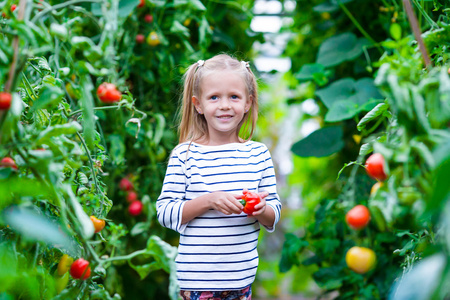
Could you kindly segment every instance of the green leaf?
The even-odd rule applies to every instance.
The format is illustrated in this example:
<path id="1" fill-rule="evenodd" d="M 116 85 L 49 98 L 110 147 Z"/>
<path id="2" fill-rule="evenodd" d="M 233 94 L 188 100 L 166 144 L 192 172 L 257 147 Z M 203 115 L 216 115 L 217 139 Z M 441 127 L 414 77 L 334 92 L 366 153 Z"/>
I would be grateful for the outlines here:
<path id="1" fill-rule="evenodd" d="M 175 20 L 172 24 L 171 29 L 170 27 L 170 32 L 174 33 L 178 33 L 187 38 L 191 37 L 190 36 L 190 32 L 188 28 L 182 25 L 179 21 Z"/>
<path id="2" fill-rule="evenodd" d="M 110 143 L 109 153 L 111 157 L 113 163 L 117 165 L 124 163 L 125 150 L 125 146 L 122 135 L 117 134 L 112 134 L 108 136 L 108 139 Z"/>
<path id="3" fill-rule="evenodd" d="M 292 146 L 291 151 L 295 154 L 302 157 L 311 157 L 309 156 L 319 157 L 328 156 L 332 154 L 341 150 L 344 146 L 343 135 L 343 129 L 339 126 L 331 126 L 329 127 L 325 127 L 315 131 L 305 138 L 297 142 Z"/>
<path id="4" fill-rule="evenodd" d="M 94 234 L 94 230 L 95 230 L 92 222 L 88 215 L 86 213 L 74 194 L 69 184 L 64 184 L 64 189 L 67 194 L 76 217 L 79 222 L 81 231 L 81 235 L 86 239 L 90 239 Z"/>
<path id="5" fill-rule="evenodd" d="M 62 41 L 66 41 L 68 37 L 68 32 L 67 28 L 63 25 L 58 24 L 56 23 L 52 23 L 50 27 L 50 33 L 54 36 L 55 36 Z"/>
<path id="6" fill-rule="evenodd" d="M 302 66 L 300 70 L 295 76 L 299 81 L 306 81 L 313 80 L 320 86 L 324 85 L 329 82 L 328 81 L 328 76 L 329 76 L 331 72 L 326 70 L 325 69 L 323 65 L 319 64 L 306 64 Z"/>
<path id="7" fill-rule="evenodd" d="M 120 0 L 119 3 L 119 8 L 118 6 L 119 11 L 118 13 L 119 17 L 124 18 L 128 17 L 133 12 L 140 1 L 138 0 Z"/>
<path id="8" fill-rule="evenodd" d="M 332 107 L 334 103 L 340 100 L 347 100 L 358 105 L 362 105 L 366 103 L 372 99 L 379 99 L 382 97 L 374 83 L 371 78 L 362 78 L 356 81 L 352 78 L 347 77 L 334 82 L 325 88 L 316 91 L 316 95 L 320 97 L 321 100 L 329 110 Z"/>
<path id="9" fill-rule="evenodd" d="M 37 139 L 36 144 L 46 144 L 53 137 L 61 135 L 70 134 L 74 134 L 82 129 L 81 125 L 75 121 L 71 121 L 71 122 L 66 124 L 60 125 L 56 125 L 49 127 L 43 131 L 39 134 Z"/>
<path id="10" fill-rule="evenodd" d="M 156 113 L 158 114 L 154 114 L 154 116 L 156 120 L 156 126 L 153 137 L 153 142 L 157 145 L 159 144 L 163 135 L 166 122 L 164 117 L 162 114 Z"/>
<path id="11" fill-rule="evenodd" d="M 82 89 L 81 88 L 82 94 L 81 100 L 82 108 L 82 112 L 83 120 L 82 118 L 83 130 L 83 136 L 89 149 L 92 150 L 94 149 L 95 139 L 95 127 L 94 104 L 94 100 L 92 96 L 92 91 L 95 90 L 90 76 L 86 75 L 86 76 L 81 77 L 81 81 Z"/>
<path id="12" fill-rule="evenodd" d="M 341 275 L 342 270 L 342 266 L 333 266 L 331 267 L 323 267 L 321 268 L 313 274 L 313 277 L 316 283 L 322 288 L 329 290 L 337 289 L 342 286 L 344 277 L 342 273 Z"/>
<path id="13" fill-rule="evenodd" d="M 398 280 L 392 289 L 388 299 L 392 300 L 423 300 L 434 299 L 433 294 L 438 285 L 441 280 L 444 269 L 447 264 L 446 256 L 442 253 L 437 253 L 432 256 L 425 258 L 414 266 L 411 271 L 402 276 L 401 280 Z"/>
<path id="14" fill-rule="evenodd" d="M 370 110 L 374 108 L 380 101 L 373 99 L 366 103 L 362 105 L 353 102 L 350 97 L 350 99 L 334 102 L 332 106 L 327 113 L 324 120 L 327 122 L 336 122 L 344 120 L 350 119 L 357 115 L 361 112 Z"/>
<path id="15" fill-rule="evenodd" d="M 280 272 L 284 273 L 290 270 L 293 265 L 299 265 L 300 263 L 299 258 L 299 254 L 303 248 L 308 246 L 309 244 L 308 242 L 298 237 L 291 233 L 287 233 L 285 236 L 285 240 L 283 246 L 281 255 L 281 259 L 279 263 L 279 268 Z"/>
<path id="16" fill-rule="evenodd" d="M 21 235 L 26 239 L 44 242 L 53 247 L 60 247 L 72 254 L 72 256 L 76 254 L 74 243 L 67 234 L 63 232 L 59 226 L 42 215 L 38 214 L 30 209 L 22 208 L 12 206 L 3 211 L 4 225 L 8 224 L 12 229 Z"/>
<path id="17" fill-rule="evenodd" d="M 385 113 L 389 107 L 390 106 L 386 103 L 379 103 L 379 104 L 366 114 L 357 125 L 357 129 L 360 131 L 365 128 L 365 125 L 369 122 L 373 120 L 379 116 Z"/>
<path id="18" fill-rule="evenodd" d="M 326 67 L 332 67 L 338 65 L 343 62 L 353 60 L 362 54 L 363 50 L 363 46 L 368 45 L 368 41 L 363 38 L 357 38 L 355 34 L 348 32 L 342 34 L 333 36 L 325 41 L 320 45 L 317 57 L 316 62 Z"/>
<path id="19" fill-rule="evenodd" d="M 29 111 L 34 112 L 39 109 L 46 108 L 53 108 L 57 107 L 59 103 L 60 103 L 64 96 L 64 91 L 60 88 L 56 86 L 47 84 L 45 84 L 41 90 L 39 96 L 39 97 L 33 104 L 33 105 Z"/>

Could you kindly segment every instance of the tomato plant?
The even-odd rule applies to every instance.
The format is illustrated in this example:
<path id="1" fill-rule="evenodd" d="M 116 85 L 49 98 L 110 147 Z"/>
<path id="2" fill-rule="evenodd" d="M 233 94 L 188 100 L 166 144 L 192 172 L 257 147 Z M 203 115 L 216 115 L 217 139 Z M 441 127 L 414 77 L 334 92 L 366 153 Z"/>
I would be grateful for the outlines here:
<path id="1" fill-rule="evenodd" d="M 370 220 L 370 213 L 367 207 L 363 205 L 357 205 L 348 211 L 345 218 L 348 225 L 352 228 L 358 230 L 363 228 L 366 227 Z"/>
<path id="2" fill-rule="evenodd" d="M 91 274 L 91 269 L 89 265 L 89 262 L 82 258 L 79 258 L 73 262 L 70 268 L 70 274 L 74 279 L 78 279 L 85 280 L 89 278 Z"/>
<path id="3" fill-rule="evenodd" d="M 376 256 L 375 252 L 371 249 L 363 247 L 354 246 L 347 251 L 345 258 L 346 264 L 347 262 L 348 267 L 357 273 L 362 274 L 366 273 L 372 269 L 373 269 L 376 263 Z"/>
<path id="4" fill-rule="evenodd" d="M 0 92 L 0 110 L 6 110 L 10 108 L 12 99 L 12 95 L 9 93 L 4 92 Z"/>
<path id="5" fill-rule="evenodd" d="M 258 193 L 253 192 L 246 190 L 244 190 L 241 202 L 242 205 L 244 205 L 243 212 L 249 215 L 252 215 L 255 210 L 254 206 L 261 202 L 261 198 Z"/>

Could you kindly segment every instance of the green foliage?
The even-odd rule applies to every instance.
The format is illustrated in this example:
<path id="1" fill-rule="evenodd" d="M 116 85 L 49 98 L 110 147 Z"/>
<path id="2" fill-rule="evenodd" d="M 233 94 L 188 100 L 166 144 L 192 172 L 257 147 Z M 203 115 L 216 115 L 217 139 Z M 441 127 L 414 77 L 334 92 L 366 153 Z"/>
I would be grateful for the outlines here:
<path id="1" fill-rule="evenodd" d="M 162 228 L 156 220 L 155 202 L 160 192 L 168 155 L 177 142 L 175 130 L 181 76 L 187 67 L 198 59 L 207 59 L 220 52 L 228 52 L 246 58 L 253 42 L 263 37 L 248 30 L 252 15 L 249 10 L 254 1 L 147 1 L 139 8 L 139 0 L 21 1 L 16 10 L 10 11 L 16 1 L 0 1 L 0 9 L 4 15 L 0 19 L 0 90 L 13 93 L 12 108 L 0 112 L 0 157 L 12 157 L 19 169 L 0 168 L 0 244 L 2 248 L 0 260 L 1 280 L 0 295 L 13 298 L 44 299 L 177 299 L 178 287 L 174 265 L 176 234 Z M 76 258 L 83 257 L 91 263 L 92 275 L 87 281 L 70 280 L 67 286 L 63 279 L 55 275 L 56 266 L 64 253 Z M 134 217 L 128 213 L 127 192 L 118 187 L 122 178 L 128 178 L 144 207 L 141 215 Z M 118 103 L 102 103 L 96 94 L 97 87 L 104 82 L 113 83 L 122 95 Z M 90 215 L 106 220 L 106 228 L 95 234 Z M 147 42 L 141 44 L 136 41 L 136 34 L 147 36 Z"/>
<path id="2" fill-rule="evenodd" d="M 308 191 L 332 184 L 336 187 L 320 199 L 311 199 L 317 205 L 313 219 L 300 237 L 287 234 L 279 269 L 285 271 L 296 265 L 315 265 L 319 269 L 311 276 L 324 292 L 338 291 L 337 299 L 385 299 L 441 299 L 450 293 L 444 282 L 448 279 L 448 234 L 448 222 L 444 220 L 449 201 L 449 189 L 443 178 L 448 175 L 449 103 L 449 50 L 447 36 L 449 17 L 448 3 L 442 1 L 422 2 L 413 1 L 419 15 L 419 26 L 423 31 L 424 42 L 431 56 L 434 67 L 425 68 L 421 54 L 400 1 L 387 8 L 383 1 L 352 2 L 335 2 L 314 1 L 296 11 L 294 28 L 298 28 L 298 36 L 286 51 L 293 59 L 293 73 L 300 82 L 310 80 L 315 87 L 316 101 L 322 109 L 316 117 L 323 120 L 321 128 L 293 145 L 293 153 L 302 156 L 314 155 L 320 158 L 325 148 L 336 165 L 345 165 L 341 170 L 335 169 L 339 181 L 308 181 Z M 347 267 L 345 257 L 347 250 L 355 245 L 371 248 L 377 255 L 377 267 L 365 274 L 356 274 Z M 369 193 L 373 182 L 360 166 L 370 152 L 381 153 L 387 161 L 389 178 L 377 192 Z M 345 213 L 358 204 L 364 204 L 370 208 L 371 221 L 366 229 L 355 231 L 345 224 Z M 301 55 L 295 55 L 296 40 L 302 40 L 304 45 L 313 45 Z M 331 127 L 341 128 L 342 133 L 325 136 L 319 134 Z M 308 98 L 299 93 L 290 103 L 298 103 Z M 429 277 L 423 271 L 427 266 L 436 271 Z M 325 137 L 329 143 L 346 145 L 341 147 L 325 146 Z M 436 268 L 438 260 L 443 257 L 445 267 Z M 356 46 L 359 38 L 370 42 Z M 330 41 L 337 41 L 336 49 L 330 46 Z M 345 48 L 349 51 L 345 56 L 340 51 Z M 321 171 L 312 169 L 312 176 Z M 374 11 L 382 12 L 377 16 L 372 15 Z M 307 68 L 302 65 L 317 63 Z M 356 86 L 363 81 L 361 90 Z M 324 122 L 333 123 L 323 127 Z M 427 283 L 422 290 L 422 281 Z M 393 282 L 402 282 L 394 287 Z M 421 264 L 416 263 L 426 257 Z"/>

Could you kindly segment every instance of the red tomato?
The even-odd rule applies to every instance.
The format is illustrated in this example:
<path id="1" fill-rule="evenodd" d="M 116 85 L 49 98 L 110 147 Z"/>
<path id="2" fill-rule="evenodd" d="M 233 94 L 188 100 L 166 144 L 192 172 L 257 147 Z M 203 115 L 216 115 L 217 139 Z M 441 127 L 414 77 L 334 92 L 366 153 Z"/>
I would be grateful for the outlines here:
<path id="1" fill-rule="evenodd" d="M 154 22 L 153 21 L 153 15 L 149 14 L 146 14 L 144 18 L 145 22 L 150 23 Z"/>
<path id="2" fill-rule="evenodd" d="M 99 219 L 98 219 L 94 216 L 90 216 L 90 218 L 94 226 L 95 232 L 96 233 L 100 232 L 105 226 L 105 220 Z"/>
<path id="3" fill-rule="evenodd" d="M 138 198 L 137 193 L 133 191 L 129 191 L 127 195 L 127 201 L 131 203 L 137 200 L 138 200 Z"/>
<path id="4" fill-rule="evenodd" d="M 356 206 L 351 209 L 351 210 L 347 212 L 346 217 L 346 221 L 349 226 L 354 229 L 361 229 L 363 228 L 369 223 L 370 219 L 370 213 L 366 206 L 362 205 L 356 205 Z"/>
<path id="5" fill-rule="evenodd" d="M 97 94 L 100 100 L 105 103 L 111 103 L 115 102 L 120 101 L 122 94 L 117 90 L 115 85 L 111 83 L 108 83 L 104 82 L 99 86 L 97 90 Z"/>
<path id="6" fill-rule="evenodd" d="M 140 2 L 137 7 L 139 7 L 140 8 L 145 6 L 145 0 L 140 0 Z"/>
<path id="7" fill-rule="evenodd" d="M 133 189 L 133 185 L 129 179 L 127 178 L 122 178 L 119 184 L 119 188 L 124 191 L 131 191 Z"/>
<path id="8" fill-rule="evenodd" d="M 0 167 L 5 167 L 5 168 L 9 167 L 14 169 L 17 170 L 18 168 L 14 160 L 10 157 L 4 157 L 0 162 Z"/>
<path id="9" fill-rule="evenodd" d="M 131 203 L 128 209 L 130 214 L 133 216 L 137 216 L 141 214 L 143 207 L 143 205 L 141 201 L 138 200 Z"/>
<path id="10" fill-rule="evenodd" d="M 137 34 L 136 37 L 136 42 L 140 44 L 144 43 L 145 41 L 145 36 L 142 34 Z"/>
<path id="11" fill-rule="evenodd" d="M 386 163 L 384 158 L 382 154 L 378 153 L 374 153 L 366 160 L 366 164 L 365 165 L 367 174 L 371 177 L 377 180 L 383 181 L 387 178 L 386 169 Z"/>
<path id="12" fill-rule="evenodd" d="M 72 264 L 70 270 L 70 274 L 74 279 L 78 279 L 85 280 L 90 277 L 91 272 L 91 268 L 89 266 L 89 262 L 83 259 L 84 258 L 79 258 Z"/>
<path id="13" fill-rule="evenodd" d="M 261 198 L 260 198 L 259 194 L 245 190 L 244 192 L 243 190 L 243 195 L 242 199 L 241 204 L 245 205 L 244 206 L 243 212 L 249 215 L 252 215 L 255 210 L 254 206 L 261 202 Z"/>
<path id="14" fill-rule="evenodd" d="M 12 4 L 11 7 L 11 12 L 16 11 L 14 10 L 18 7 L 17 6 L 16 4 Z"/>
<path id="15" fill-rule="evenodd" d="M 12 97 L 10 93 L 4 92 L 0 92 L 0 110 L 6 110 L 10 108 L 12 100 Z"/>

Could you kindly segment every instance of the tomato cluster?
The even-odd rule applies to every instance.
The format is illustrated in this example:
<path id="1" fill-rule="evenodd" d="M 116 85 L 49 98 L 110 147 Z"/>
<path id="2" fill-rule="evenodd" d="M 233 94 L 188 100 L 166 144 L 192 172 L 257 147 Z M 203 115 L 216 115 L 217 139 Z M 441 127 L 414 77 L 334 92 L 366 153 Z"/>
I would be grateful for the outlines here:
<path id="1" fill-rule="evenodd" d="M 128 210 L 129 214 L 133 216 L 137 216 L 141 214 L 143 209 L 143 204 L 139 199 L 138 201 L 138 196 L 134 189 L 133 183 L 127 178 L 125 177 L 126 178 L 122 178 L 119 184 L 119 188 L 126 193 L 126 200 L 131 203 L 130 204 L 128 208 Z"/>

